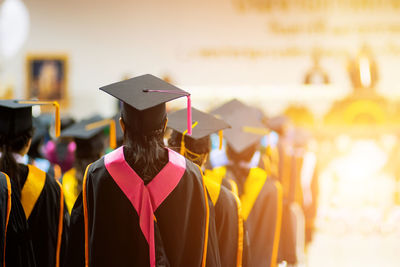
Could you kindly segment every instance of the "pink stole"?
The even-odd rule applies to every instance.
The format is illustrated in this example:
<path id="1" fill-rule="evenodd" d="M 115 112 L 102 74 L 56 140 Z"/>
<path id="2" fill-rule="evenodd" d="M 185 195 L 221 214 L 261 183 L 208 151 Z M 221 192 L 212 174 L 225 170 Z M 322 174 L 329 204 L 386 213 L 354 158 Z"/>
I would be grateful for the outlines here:
<path id="1" fill-rule="evenodd" d="M 124 193 L 131 203 L 139 216 L 140 227 L 149 245 L 150 266 L 153 267 L 156 265 L 155 252 L 154 229 L 154 213 L 159 206 L 174 189 L 180 181 L 186 169 L 186 165 L 185 158 L 181 155 L 169 149 L 168 150 L 169 161 L 157 175 L 153 179 L 151 182 L 145 185 L 143 181 L 125 160 L 123 146 L 104 156 L 105 167 L 116 183 Z"/>

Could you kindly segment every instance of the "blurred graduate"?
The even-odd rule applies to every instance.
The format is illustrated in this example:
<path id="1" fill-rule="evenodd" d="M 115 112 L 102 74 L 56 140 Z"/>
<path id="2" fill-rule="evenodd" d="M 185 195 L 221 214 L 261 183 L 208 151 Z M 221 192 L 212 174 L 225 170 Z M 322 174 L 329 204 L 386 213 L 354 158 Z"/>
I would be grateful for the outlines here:
<path id="1" fill-rule="evenodd" d="M 10 219 L 8 225 L 6 253 L 6 262 L 8 266 L 58 266 L 63 259 L 67 240 L 66 230 L 68 226 L 68 214 L 64 208 L 63 194 L 61 185 L 55 179 L 45 172 L 34 166 L 22 164 L 23 157 L 29 149 L 33 135 L 32 116 L 32 106 L 38 104 L 49 104 L 46 102 L 6 100 L 0 100 L 0 146 L 1 150 L 0 165 L 0 171 L 4 172 L 10 176 L 12 194 L 18 201 L 12 201 Z M 33 264 L 32 257 L 23 258 L 29 247 L 33 248 Z M 56 111 L 56 131 L 59 132 L 58 113 Z M 57 107 L 58 103 L 52 103 Z M 23 223 L 24 219 L 27 225 Z"/>
<path id="2" fill-rule="evenodd" d="M 209 177 L 205 176 L 205 183 L 215 209 L 216 217 L 216 222 L 220 253 L 222 266 L 243 266 L 243 252 L 243 245 L 245 237 L 243 226 L 243 219 L 241 213 L 241 206 L 239 198 L 229 190 Z M 173 130 L 168 141 L 169 147 L 180 153 L 190 160 L 203 168 L 206 162 L 211 149 L 211 144 L 210 135 L 219 132 L 222 138 L 222 130 L 231 127 L 222 120 L 216 118 L 212 115 L 205 113 L 193 108 L 192 113 L 193 131 L 191 136 L 188 136 L 185 121 L 187 109 L 180 110 L 173 113 L 168 116 L 168 127 Z M 222 139 L 219 143 L 222 145 Z"/>
<path id="3" fill-rule="evenodd" d="M 35 166 L 52 176 L 57 180 L 61 178 L 61 169 L 58 164 L 54 164 L 45 158 L 43 151 L 43 147 L 50 138 L 49 129 L 51 124 L 52 118 L 51 114 L 43 114 L 37 117 L 33 117 L 33 123 L 34 132 L 31 143 L 30 147 L 26 155 L 24 155 L 23 160 L 24 164 L 30 164 Z"/>
<path id="4" fill-rule="evenodd" d="M 282 191 L 280 183 L 269 177 L 265 170 L 258 167 L 260 159 L 260 154 L 258 150 L 262 136 L 268 132 L 260 120 L 258 111 L 237 100 L 232 100 L 211 112 L 220 117 L 230 124 L 231 128 L 224 131 L 224 136 L 227 142 L 226 152 L 228 157 L 229 162 L 225 169 L 225 173 L 220 171 L 215 176 L 221 183 L 229 188 L 239 196 L 242 206 L 242 211 L 249 237 L 249 241 L 250 245 L 249 266 L 276 266 L 278 253 L 282 211 Z"/>
<path id="5" fill-rule="evenodd" d="M 110 147 L 115 148 L 115 122 L 110 119 L 103 119 L 99 116 L 93 116 L 92 118 L 86 119 L 67 128 L 61 132 L 61 137 L 68 137 L 73 138 L 76 145 L 74 167 L 67 171 L 63 176 L 62 182 L 66 203 L 69 213 L 71 213 L 72 208 L 78 196 L 82 190 L 82 183 L 85 171 L 88 165 L 100 158 L 104 155 L 106 135 L 104 133 L 106 127 L 110 127 L 110 132 L 114 132 L 110 136 Z"/>
<path id="6" fill-rule="evenodd" d="M 178 153 L 164 147 L 163 137 L 167 121 L 165 102 L 184 96 L 188 96 L 188 106 L 190 106 L 190 94 L 154 76 L 148 74 L 99 88 L 123 102 L 120 121 L 124 136 L 124 145 L 91 164 L 87 169 L 83 181 L 82 192 L 76 202 L 71 215 L 70 243 L 66 265 L 72 266 L 221 266 L 213 207 L 206 191 L 201 169 Z M 188 117 L 190 121 L 190 111 Z"/>

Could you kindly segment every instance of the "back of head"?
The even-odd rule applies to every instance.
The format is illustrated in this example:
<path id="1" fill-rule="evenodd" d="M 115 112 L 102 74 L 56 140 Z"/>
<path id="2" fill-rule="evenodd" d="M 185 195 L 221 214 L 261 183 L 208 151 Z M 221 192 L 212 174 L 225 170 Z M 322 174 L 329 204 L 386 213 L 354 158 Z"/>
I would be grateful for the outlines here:
<path id="1" fill-rule="evenodd" d="M 227 155 L 230 161 L 231 160 L 236 166 L 236 163 L 244 162 L 245 163 L 249 163 L 257 149 L 258 144 L 253 144 L 255 145 L 250 146 L 238 154 L 228 143 L 227 148 Z"/>
<path id="2" fill-rule="evenodd" d="M 196 164 L 200 166 L 204 164 L 207 157 L 210 151 L 211 144 L 210 137 L 208 136 L 198 139 L 194 139 L 186 135 L 184 137 L 185 154 L 184 156 Z M 180 152 L 182 143 L 182 134 L 174 130 L 171 135 L 168 141 L 168 146 L 175 151 Z"/>
<path id="3" fill-rule="evenodd" d="M 102 132 L 87 140 L 81 139 L 75 139 L 76 146 L 75 155 L 75 160 L 74 165 L 76 172 L 76 177 L 78 181 L 78 191 L 80 193 L 84 174 L 87 166 L 95 161 L 101 157 L 104 153 L 105 146 L 104 143 L 104 136 Z"/>
<path id="4" fill-rule="evenodd" d="M 1 154 L 0 159 L 0 171 L 4 172 L 9 175 L 11 179 L 15 181 L 20 191 L 21 187 L 20 181 L 21 179 L 19 170 L 20 168 L 13 154 L 17 154 L 27 146 L 33 135 L 33 128 L 26 131 L 17 135 L 0 134 L 0 150 Z"/>
<path id="5" fill-rule="evenodd" d="M 150 129 L 146 131 L 142 131 L 143 125 L 147 123 L 145 118 L 152 119 L 151 114 L 144 115 L 143 112 L 154 112 L 154 114 L 160 114 L 160 112 L 153 110 L 140 111 L 125 103 L 124 102 L 121 112 L 121 118 L 125 126 L 124 136 L 125 152 L 126 160 L 134 169 L 145 182 L 149 182 L 161 169 L 165 165 L 168 160 L 168 156 L 163 143 L 164 127 L 166 120 L 165 116 L 161 121 L 162 123 L 155 129 Z M 163 107 L 158 105 L 155 109 L 161 109 L 166 107 L 163 103 Z"/>

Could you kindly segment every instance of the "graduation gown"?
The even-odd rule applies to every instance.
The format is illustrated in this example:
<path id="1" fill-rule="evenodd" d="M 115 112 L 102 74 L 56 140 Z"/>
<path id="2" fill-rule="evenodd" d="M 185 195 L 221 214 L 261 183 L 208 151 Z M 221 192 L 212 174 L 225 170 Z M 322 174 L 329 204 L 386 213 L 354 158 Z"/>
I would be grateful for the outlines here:
<path id="1" fill-rule="evenodd" d="M 30 237 L 27 222 L 23 208 L 19 199 L 19 195 L 15 193 L 18 190 L 14 182 L 1 172 L 0 174 L 0 183 L 1 227 L 2 231 L 1 242 L 1 261 L 0 266 L 27 267 L 32 267 L 36 266 L 32 243 Z M 5 253 L 5 259 L 4 256 L 4 251 Z"/>
<path id="2" fill-rule="evenodd" d="M 4 266 L 5 260 L 6 235 L 11 211 L 11 185 L 10 180 L 8 176 L 1 172 L 0 173 L 0 231 L 1 229 L 0 238 L 0 256 L 1 254 L 0 262 L 0 266 Z"/>
<path id="3" fill-rule="evenodd" d="M 279 180 L 282 182 L 284 199 L 283 204 L 283 211 L 282 226 L 279 253 L 279 261 L 285 261 L 290 264 L 296 264 L 298 261 L 297 248 L 296 232 L 297 224 L 296 217 L 291 210 L 292 203 L 296 203 L 302 206 L 303 202 L 303 196 L 300 178 L 300 172 L 302 165 L 302 157 L 294 152 L 296 152 L 285 140 L 278 142 L 279 160 Z"/>
<path id="4" fill-rule="evenodd" d="M 243 251 L 244 235 L 243 220 L 241 212 L 241 204 L 239 198 L 233 193 L 223 186 L 214 181 L 211 177 L 212 173 L 206 170 L 205 175 L 205 183 L 209 194 L 215 209 L 215 219 L 218 238 L 221 261 L 221 265 L 226 267 L 243 266 Z"/>
<path id="5" fill-rule="evenodd" d="M 255 167 L 250 169 L 247 177 L 236 177 L 231 168 L 228 168 L 226 180 L 235 181 L 224 184 L 231 185 L 230 189 L 238 191 L 242 206 L 242 212 L 249 238 L 249 266 L 276 266 L 277 262 L 282 214 L 282 188 L 280 183 L 271 178 L 267 178 L 266 172 L 258 167 Z M 235 183 L 237 186 L 235 189 Z"/>
<path id="6" fill-rule="evenodd" d="M 43 171 L 32 165 L 22 165 L 22 171 L 21 175 L 26 179 L 23 182 L 20 199 L 27 221 L 29 230 L 29 234 L 32 242 L 36 265 L 41 267 L 52 266 L 58 267 L 63 260 L 67 243 L 67 232 L 69 221 L 68 213 L 64 206 L 64 199 L 61 184 Z"/>
<path id="7" fill-rule="evenodd" d="M 169 161 L 147 186 L 125 160 L 124 147 L 120 147 L 92 164 L 87 169 L 83 183 L 83 190 L 76 202 L 71 215 L 71 223 L 69 245 L 66 266 L 86 266 L 102 266 L 221 266 L 214 217 L 214 209 L 206 191 L 200 168 L 177 153 L 168 149 Z"/>

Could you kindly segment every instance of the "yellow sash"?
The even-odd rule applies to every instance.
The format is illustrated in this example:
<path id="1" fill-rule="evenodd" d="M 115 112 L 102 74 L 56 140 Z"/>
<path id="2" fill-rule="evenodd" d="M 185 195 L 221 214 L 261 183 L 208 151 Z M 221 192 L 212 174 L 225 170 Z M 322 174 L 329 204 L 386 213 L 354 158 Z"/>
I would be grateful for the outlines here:
<path id="1" fill-rule="evenodd" d="M 273 247 L 270 266 L 272 267 L 276 267 L 277 265 L 278 257 L 278 253 L 280 237 L 282 221 L 283 198 L 283 191 L 282 186 L 278 181 L 274 181 L 274 184 L 276 188 L 277 192 L 277 210 L 275 227 L 275 231 Z"/>
<path id="2" fill-rule="evenodd" d="M 21 194 L 21 203 L 23 207 L 27 221 L 42 191 L 44 187 L 46 178 L 46 173 L 38 168 L 32 165 L 27 165 L 29 169 L 28 175 L 25 183 L 22 189 Z"/>
<path id="3" fill-rule="evenodd" d="M 206 187 L 211 199 L 214 206 L 215 206 L 219 196 L 221 188 L 221 186 L 222 185 L 218 184 L 211 179 L 206 176 L 204 176 L 204 180 Z"/>
<path id="4" fill-rule="evenodd" d="M 248 220 L 247 219 L 258 196 L 267 178 L 267 175 L 265 171 L 259 168 L 251 168 L 248 176 L 245 182 L 244 187 L 243 193 L 240 197 L 240 198 L 242 205 L 242 212 L 244 220 Z"/>
<path id="5" fill-rule="evenodd" d="M 211 199 L 214 205 L 215 206 L 219 196 L 221 188 L 222 177 L 223 178 L 226 171 L 226 167 L 219 167 L 216 171 L 212 170 L 205 170 L 205 183 Z M 243 219 L 240 200 L 237 195 L 237 186 L 234 181 L 230 180 L 231 183 L 233 183 L 232 186 L 233 191 L 232 193 L 235 199 L 237 207 L 238 217 L 238 241 L 236 265 L 238 267 L 242 267 L 243 243 Z M 219 185 L 216 181 L 220 181 Z M 235 187 L 236 189 L 236 194 L 235 191 Z"/>
<path id="6" fill-rule="evenodd" d="M 205 171 L 204 175 L 208 178 L 212 180 L 218 184 L 221 185 L 222 181 L 226 174 L 226 167 L 224 166 L 220 166 L 222 167 L 218 167 L 211 169 L 213 170 L 205 170 Z"/>
<path id="7" fill-rule="evenodd" d="M 62 181 L 62 185 L 64 193 L 65 199 L 65 201 L 69 214 L 71 214 L 72 209 L 79 194 L 76 189 L 78 184 L 78 182 L 76 178 L 76 169 L 72 168 L 64 174 Z"/>

